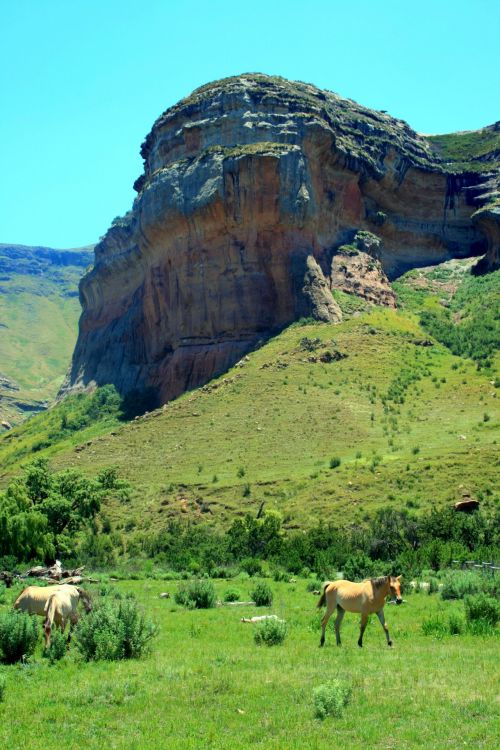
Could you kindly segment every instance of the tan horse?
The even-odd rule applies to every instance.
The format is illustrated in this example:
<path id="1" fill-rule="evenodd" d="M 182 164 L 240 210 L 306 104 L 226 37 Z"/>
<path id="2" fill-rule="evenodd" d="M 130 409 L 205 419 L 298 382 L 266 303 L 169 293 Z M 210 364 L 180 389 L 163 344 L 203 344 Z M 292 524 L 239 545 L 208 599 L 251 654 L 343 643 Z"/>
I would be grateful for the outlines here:
<path id="1" fill-rule="evenodd" d="M 78 620 L 77 606 L 81 600 L 87 613 L 92 610 L 92 603 L 90 595 L 82 588 L 66 584 L 62 584 L 45 587 L 31 586 L 24 589 L 14 603 L 14 609 L 24 611 L 31 615 L 39 615 L 45 617 L 44 627 L 45 631 L 46 645 L 50 645 L 50 633 L 54 620 L 63 632 L 69 618 L 71 622 L 71 631 Z M 55 599 L 52 603 L 51 618 L 49 625 L 48 634 L 45 626 L 48 620 L 48 605 L 55 595 L 61 593 L 60 606 L 55 606 L 59 603 Z"/>
<path id="2" fill-rule="evenodd" d="M 360 633 L 357 646 L 362 647 L 362 641 L 369 615 L 376 613 L 385 633 L 388 645 L 392 646 L 388 628 L 385 622 L 383 609 L 386 597 L 390 594 L 394 596 L 398 605 L 402 603 L 400 584 L 401 577 L 386 576 L 378 578 L 365 580 L 361 583 L 356 583 L 345 580 L 341 580 L 325 583 L 323 593 L 318 603 L 318 608 L 327 603 L 327 610 L 322 619 L 322 632 L 320 646 L 324 646 L 326 626 L 335 608 L 337 608 L 337 616 L 335 622 L 336 643 L 341 646 L 340 631 L 340 626 L 346 611 L 360 613 L 361 617 Z"/>

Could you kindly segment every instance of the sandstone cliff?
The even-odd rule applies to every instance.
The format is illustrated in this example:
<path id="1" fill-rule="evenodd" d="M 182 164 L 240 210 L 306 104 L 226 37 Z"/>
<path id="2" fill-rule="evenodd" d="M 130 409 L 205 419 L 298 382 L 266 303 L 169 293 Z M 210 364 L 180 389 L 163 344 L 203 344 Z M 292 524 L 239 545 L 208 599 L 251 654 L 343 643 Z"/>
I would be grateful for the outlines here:
<path id="1" fill-rule="evenodd" d="M 95 249 L 95 267 L 80 283 L 82 310 L 79 336 L 66 389 L 113 382 L 121 392 L 152 387 L 161 403 L 203 383 L 232 365 L 260 339 L 304 315 L 331 322 L 342 316 L 330 292 L 334 286 L 382 304 L 395 304 L 387 280 L 416 265 L 427 265 L 451 258 L 485 254 L 494 260 L 497 237 L 486 217 L 470 218 L 497 188 L 495 129 L 487 130 L 489 151 L 476 150 L 467 163 L 454 169 L 449 141 L 435 141 L 417 134 L 404 122 L 309 85 L 261 75 L 243 75 L 204 86 L 165 112 L 156 122 L 142 146 L 145 173 L 136 181 L 137 197 L 131 211 L 113 225 Z M 349 257 L 341 247 L 350 244 L 360 230 L 377 236 L 377 258 L 363 248 Z"/>

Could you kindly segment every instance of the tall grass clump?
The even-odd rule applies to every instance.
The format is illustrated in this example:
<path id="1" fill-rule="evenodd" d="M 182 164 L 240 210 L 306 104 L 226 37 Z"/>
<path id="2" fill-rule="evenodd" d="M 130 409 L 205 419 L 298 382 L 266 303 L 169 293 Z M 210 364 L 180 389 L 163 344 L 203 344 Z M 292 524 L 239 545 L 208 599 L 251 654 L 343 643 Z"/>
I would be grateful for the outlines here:
<path id="1" fill-rule="evenodd" d="M 478 593 L 494 594 L 496 587 L 495 581 L 491 578 L 483 574 L 473 571 L 450 571 L 444 576 L 441 594 L 442 599 L 446 600 L 453 599 L 462 599 L 467 595 L 480 594 Z"/>
<path id="2" fill-rule="evenodd" d="M 265 645 L 270 646 L 279 645 L 283 643 L 287 634 L 287 625 L 285 621 L 280 619 L 269 619 L 263 621 L 257 625 L 254 634 L 254 640 L 257 645 Z"/>
<path id="3" fill-rule="evenodd" d="M 6 676 L 1 671 L 0 674 L 0 703 L 3 701 L 5 693 L 6 685 Z"/>
<path id="4" fill-rule="evenodd" d="M 315 713 L 316 718 L 323 720 L 328 716 L 340 717 L 351 699 L 351 687 L 344 681 L 337 679 L 325 684 L 321 685 L 314 689 L 313 694 Z"/>
<path id="5" fill-rule="evenodd" d="M 271 589 L 266 582 L 259 582 L 255 587 L 251 593 L 251 599 L 255 602 L 256 606 L 271 606 L 273 599 L 273 594 Z"/>
<path id="6" fill-rule="evenodd" d="M 157 626 L 142 613 L 133 599 L 126 599 L 116 602 L 106 601 L 97 607 L 79 622 L 76 632 L 76 646 L 85 661 L 102 660 L 116 660 L 134 658 L 139 658 L 149 650 L 151 640 L 157 633 Z"/>
<path id="7" fill-rule="evenodd" d="M 204 609 L 216 607 L 217 598 L 215 588 L 213 584 L 210 580 L 202 580 L 192 581 L 181 583 L 178 590 L 174 596 L 176 602 L 181 605 L 193 609 Z"/>
<path id="8" fill-rule="evenodd" d="M 0 660 L 5 663 L 12 664 L 24 658 L 28 657 L 34 652 L 38 638 L 38 627 L 37 620 L 23 612 L 6 612 L 0 616 Z"/>
<path id="9" fill-rule="evenodd" d="M 500 601 L 483 593 L 475 595 L 471 595 L 465 596 L 464 600 L 465 614 L 468 628 L 472 633 L 480 635 L 492 633 L 500 619 Z"/>

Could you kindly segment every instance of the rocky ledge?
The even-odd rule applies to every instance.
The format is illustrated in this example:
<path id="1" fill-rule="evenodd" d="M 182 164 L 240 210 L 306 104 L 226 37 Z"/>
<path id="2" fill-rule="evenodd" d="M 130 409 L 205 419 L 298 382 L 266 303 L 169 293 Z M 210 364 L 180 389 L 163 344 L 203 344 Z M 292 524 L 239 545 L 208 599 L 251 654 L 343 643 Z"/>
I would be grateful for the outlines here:
<path id="1" fill-rule="evenodd" d="M 64 390 L 113 382 L 122 393 L 149 388 L 160 404 L 226 370 L 261 339 L 304 315 L 335 323 L 342 315 L 332 296 L 332 287 L 363 296 L 370 302 L 394 305 L 394 297 L 387 280 L 412 267 L 481 254 L 498 263 L 498 232 L 492 231 L 491 217 L 477 213 L 497 190 L 499 149 L 496 125 L 478 132 L 465 164 L 461 134 L 434 140 L 417 134 L 404 122 L 306 84 L 255 74 L 235 77 L 204 86 L 165 112 L 156 122 L 142 146 L 145 173 L 134 183 L 138 194 L 130 213 L 115 222 L 95 249 L 95 265 L 79 285 L 83 311 L 72 366 Z"/>

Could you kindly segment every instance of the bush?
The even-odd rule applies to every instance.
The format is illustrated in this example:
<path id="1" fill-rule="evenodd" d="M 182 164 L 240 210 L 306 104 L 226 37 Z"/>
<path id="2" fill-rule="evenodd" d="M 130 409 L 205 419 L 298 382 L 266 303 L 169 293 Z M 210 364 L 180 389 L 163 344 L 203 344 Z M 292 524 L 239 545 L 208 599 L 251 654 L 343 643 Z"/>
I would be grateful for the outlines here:
<path id="1" fill-rule="evenodd" d="M 443 579 L 443 587 L 441 593 L 441 597 L 446 600 L 449 599 L 463 599 L 465 595 L 483 593 L 494 594 L 496 589 L 496 584 L 494 580 L 480 573 L 473 571 L 450 571 Z"/>
<path id="2" fill-rule="evenodd" d="M 38 637 L 38 624 L 36 619 L 22 612 L 6 612 L 0 616 L 0 660 L 6 663 L 11 664 L 31 655 L 35 649 Z"/>
<path id="3" fill-rule="evenodd" d="M 230 588 L 225 591 L 224 596 L 224 598 L 223 596 L 225 602 L 232 602 L 239 601 L 241 597 L 239 590 L 234 588 Z"/>
<path id="4" fill-rule="evenodd" d="M 433 576 L 429 578 L 428 584 L 429 584 L 427 592 L 429 594 L 437 593 L 439 589 L 439 582 L 437 578 Z"/>
<path id="5" fill-rule="evenodd" d="M 347 558 L 343 566 L 343 578 L 352 581 L 363 579 L 369 575 L 373 570 L 373 562 L 367 554 L 361 551 L 352 554 Z"/>
<path id="6" fill-rule="evenodd" d="M 197 580 L 181 584 L 174 597 L 177 603 L 192 609 L 197 608 L 202 609 L 215 607 L 217 599 L 214 584 L 209 580 Z"/>
<path id="7" fill-rule="evenodd" d="M 251 593 L 251 599 L 255 602 L 256 606 L 271 606 L 273 599 L 273 595 L 272 591 L 266 582 L 259 582 Z"/>
<path id="8" fill-rule="evenodd" d="M 323 586 L 323 582 L 318 579 L 309 580 L 306 586 L 306 590 L 310 593 L 314 592 L 315 591 L 322 591 Z"/>
<path id="9" fill-rule="evenodd" d="M 254 640 L 257 645 L 262 645 L 264 644 L 268 646 L 279 645 L 283 643 L 287 634 L 287 626 L 285 621 L 280 619 L 268 619 L 270 620 L 265 620 L 258 624 L 254 633 Z"/>
<path id="10" fill-rule="evenodd" d="M 51 642 L 49 648 L 44 650 L 44 656 L 49 659 L 50 664 L 53 664 L 63 658 L 66 654 L 67 640 L 63 633 L 58 630 L 53 630 L 51 636 Z"/>
<path id="11" fill-rule="evenodd" d="M 329 715 L 340 717 L 351 698 L 351 687 L 343 681 L 336 679 L 326 684 L 321 685 L 314 689 L 313 694 L 315 713 L 316 718 L 323 720 Z"/>
<path id="12" fill-rule="evenodd" d="M 483 593 L 473 596 L 469 595 L 464 598 L 465 613 L 467 622 L 470 623 L 477 621 L 482 621 L 489 624 L 493 629 L 500 619 L 500 602 L 492 597 L 488 596 Z"/>
<path id="13" fill-rule="evenodd" d="M 281 569 L 275 569 L 273 573 L 273 580 L 276 582 L 289 582 L 290 578 L 290 574 L 285 571 Z"/>
<path id="14" fill-rule="evenodd" d="M 339 467 L 341 464 L 341 459 L 338 457 L 334 457 L 330 459 L 329 465 L 330 469 L 334 469 Z"/>
<path id="15" fill-rule="evenodd" d="M 243 559 L 240 563 L 240 568 L 250 576 L 255 576 L 262 575 L 262 565 L 260 561 L 254 558 L 249 557 Z"/>
<path id="16" fill-rule="evenodd" d="M 140 612 L 135 601 L 131 599 L 126 599 L 118 602 L 107 601 L 97 607 L 79 622 L 76 631 L 76 646 L 86 661 L 97 660 L 115 660 L 140 657 L 147 652 L 151 640 L 157 633 L 157 627 Z"/>

